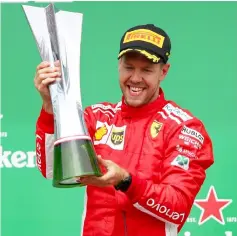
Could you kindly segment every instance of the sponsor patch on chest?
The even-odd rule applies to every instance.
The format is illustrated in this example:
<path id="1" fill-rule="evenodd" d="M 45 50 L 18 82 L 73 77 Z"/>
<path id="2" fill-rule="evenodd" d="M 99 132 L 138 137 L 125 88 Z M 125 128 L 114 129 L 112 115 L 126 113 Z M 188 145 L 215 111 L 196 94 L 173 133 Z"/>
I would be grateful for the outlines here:
<path id="1" fill-rule="evenodd" d="M 96 131 L 94 137 L 94 145 L 104 144 L 107 145 L 113 149 L 118 150 L 123 150 L 124 146 L 126 126 L 124 126 L 118 127 L 113 124 L 114 125 L 108 125 L 107 122 L 102 123 L 104 122 L 97 121 L 96 127 Z"/>
<path id="2" fill-rule="evenodd" d="M 153 139 L 157 137 L 159 133 L 160 132 L 163 125 L 163 124 L 155 120 L 154 120 L 151 125 L 150 128 L 150 132 L 151 136 Z"/>

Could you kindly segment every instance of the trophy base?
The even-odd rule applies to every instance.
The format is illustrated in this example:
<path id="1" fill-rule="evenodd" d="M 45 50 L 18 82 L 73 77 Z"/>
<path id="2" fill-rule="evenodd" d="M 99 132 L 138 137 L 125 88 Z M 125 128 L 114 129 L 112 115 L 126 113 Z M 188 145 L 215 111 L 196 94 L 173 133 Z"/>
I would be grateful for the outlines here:
<path id="1" fill-rule="evenodd" d="M 54 168 L 53 183 L 53 187 L 62 188 L 67 188 L 80 187 L 84 186 L 80 181 L 80 177 L 89 176 L 102 176 L 102 174 L 98 164 L 96 156 L 91 140 L 83 139 L 79 139 L 75 140 L 72 140 L 60 143 L 54 146 Z"/>

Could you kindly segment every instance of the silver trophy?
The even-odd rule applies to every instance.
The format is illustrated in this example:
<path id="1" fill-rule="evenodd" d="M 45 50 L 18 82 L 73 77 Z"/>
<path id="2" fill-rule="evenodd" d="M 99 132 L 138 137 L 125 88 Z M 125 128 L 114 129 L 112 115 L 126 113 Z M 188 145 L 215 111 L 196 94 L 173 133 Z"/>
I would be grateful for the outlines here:
<path id="1" fill-rule="evenodd" d="M 82 108 L 80 84 L 80 53 L 82 29 L 82 24 L 83 14 L 65 11 L 55 11 L 54 4 L 49 4 L 46 8 L 23 5 L 23 9 L 33 34 L 35 38 L 40 55 L 43 61 L 48 61 L 53 69 L 56 61 L 60 61 L 61 73 L 61 80 L 49 86 L 53 106 L 55 138 L 54 147 L 54 160 L 53 183 L 54 187 L 64 188 L 82 186 L 78 179 L 83 176 L 93 175 L 96 176 L 101 176 L 101 172 L 96 157 L 95 151 L 84 120 L 84 113 Z"/>

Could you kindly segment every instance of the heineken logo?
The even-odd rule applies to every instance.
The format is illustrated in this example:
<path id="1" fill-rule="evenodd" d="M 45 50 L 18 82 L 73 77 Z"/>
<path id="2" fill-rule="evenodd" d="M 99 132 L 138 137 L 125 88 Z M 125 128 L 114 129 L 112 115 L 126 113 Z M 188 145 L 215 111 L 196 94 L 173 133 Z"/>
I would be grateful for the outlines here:
<path id="1" fill-rule="evenodd" d="M 14 152 L 10 151 L 3 151 L 3 149 L 1 145 L 0 148 L 0 168 L 11 168 L 15 167 L 16 168 L 25 168 L 23 167 L 31 168 L 35 168 L 36 166 L 36 162 L 35 164 L 36 159 L 36 155 L 35 151 L 31 151 L 25 152 L 19 150 Z"/>
<path id="2" fill-rule="evenodd" d="M 35 168 L 36 166 L 36 152 L 34 151 L 29 151 L 25 152 L 22 150 L 12 151 L 3 149 L 3 146 L 0 145 L 0 168 Z M 8 137 L 8 133 L 6 132 L 0 132 L 0 138 L 7 137 Z M 3 114 L 0 113 L 0 120 L 4 117 Z"/>

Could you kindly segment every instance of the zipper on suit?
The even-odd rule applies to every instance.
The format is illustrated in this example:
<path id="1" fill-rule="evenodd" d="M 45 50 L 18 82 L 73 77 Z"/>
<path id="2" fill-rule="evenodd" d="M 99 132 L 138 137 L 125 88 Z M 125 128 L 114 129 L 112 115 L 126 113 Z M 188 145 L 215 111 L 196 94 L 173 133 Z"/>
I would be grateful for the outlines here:
<path id="1" fill-rule="evenodd" d="M 124 228 L 124 235 L 127 236 L 128 236 L 127 228 L 126 219 L 126 212 L 123 211 L 122 214 L 123 214 Z"/>

